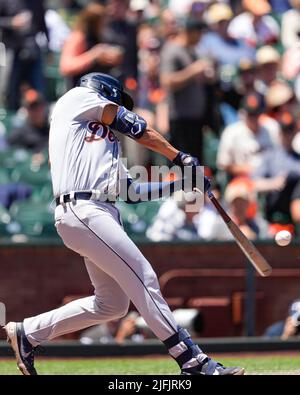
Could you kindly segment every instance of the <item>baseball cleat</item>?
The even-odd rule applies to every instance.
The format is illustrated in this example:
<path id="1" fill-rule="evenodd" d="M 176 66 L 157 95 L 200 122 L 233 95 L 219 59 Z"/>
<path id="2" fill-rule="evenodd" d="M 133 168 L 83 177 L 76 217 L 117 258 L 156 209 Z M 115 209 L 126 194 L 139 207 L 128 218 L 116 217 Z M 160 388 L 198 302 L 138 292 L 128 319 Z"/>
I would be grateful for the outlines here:
<path id="1" fill-rule="evenodd" d="M 189 368 L 185 368 L 181 370 L 181 375 L 244 375 L 245 371 L 244 368 L 238 367 L 231 367 L 227 368 L 225 367 L 221 364 L 209 358 L 206 358 L 202 363 L 193 367 Z"/>
<path id="2" fill-rule="evenodd" d="M 17 366 L 23 375 L 37 375 L 36 369 L 34 367 L 34 351 L 35 349 L 28 340 L 25 334 L 23 324 L 21 323 L 10 322 L 4 328 L 6 332 L 7 336 L 7 341 L 11 346 L 15 354 L 17 362 Z"/>

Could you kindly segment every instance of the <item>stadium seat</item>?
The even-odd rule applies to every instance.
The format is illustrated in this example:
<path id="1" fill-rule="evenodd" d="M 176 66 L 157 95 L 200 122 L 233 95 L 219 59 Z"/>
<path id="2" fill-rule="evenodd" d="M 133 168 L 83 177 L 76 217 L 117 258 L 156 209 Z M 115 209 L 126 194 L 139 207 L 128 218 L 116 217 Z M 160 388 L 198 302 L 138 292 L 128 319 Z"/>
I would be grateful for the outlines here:
<path id="1" fill-rule="evenodd" d="M 144 220 L 143 221 L 145 222 L 146 226 L 147 227 L 151 225 L 154 219 L 154 218 L 157 214 L 162 203 L 162 201 L 161 200 L 157 201 L 145 202 L 140 203 L 136 205 L 135 206 L 135 211 L 139 218 Z"/>
<path id="2" fill-rule="evenodd" d="M 6 131 L 6 135 L 9 135 L 10 131 L 12 130 L 13 122 L 14 119 L 16 114 L 13 112 L 8 111 L 5 109 L 4 108 L 0 108 L 0 121 L 4 124 Z"/>
<path id="3" fill-rule="evenodd" d="M 25 163 L 20 166 L 17 166 L 13 172 L 12 171 L 11 177 L 13 182 L 22 182 L 26 184 L 30 185 L 34 187 L 41 187 L 45 185 L 50 182 L 50 172 L 48 166 L 46 165 L 34 167 L 29 163 Z"/>
<path id="4" fill-rule="evenodd" d="M 29 236 L 47 236 L 56 235 L 56 230 L 54 224 L 54 215 L 50 208 L 48 203 L 41 203 L 30 201 L 19 203 L 15 203 L 11 206 L 10 211 L 11 216 L 14 221 L 19 225 L 19 229 L 16 230 L 16 233 L 20 233 Z"/>
<path id="5" fill-rule="evenodd" d="M 24 163 L 28 161 L 30 157 L 30 153 L 23 149 L 19 149 L 11 148 L 4 151 L 0 152 L 0 167 L 5 168 L 10 173 L 18 166 L 23 166 Z"/>
<path id="6" fill-rule="evenodd" d="M 37 187 L 33 189 L 33 194 L 32 192 L 31 200 L 34 202 L 47 202 L 51 203 L 54 198 L 53 199 L 53 194 L 52 185 L 50 182 L 41 187 Z"/>
<path id="7" fill-rule="evenodd" d="M 134 205 L 131 205 L 127 204 L 123 201 L 119 201 L 115 204 L 120 211 L 121 216 L 123 224 L 125 231 L 131 235 L 135 234 L 136 233 L 141 233 L 137 230 L 141 229 L 142 233 L 145 229 L 145 224 L 142 222 L 140 220 L 134 209 Z"/>
<path id="8" fill-rule="evenodd" d="M 8 184 L 10 182 L 10 178 L 8 172 L 5 168 L 1 167 L 0 168 L 0 186 L 6 184 Z"/>

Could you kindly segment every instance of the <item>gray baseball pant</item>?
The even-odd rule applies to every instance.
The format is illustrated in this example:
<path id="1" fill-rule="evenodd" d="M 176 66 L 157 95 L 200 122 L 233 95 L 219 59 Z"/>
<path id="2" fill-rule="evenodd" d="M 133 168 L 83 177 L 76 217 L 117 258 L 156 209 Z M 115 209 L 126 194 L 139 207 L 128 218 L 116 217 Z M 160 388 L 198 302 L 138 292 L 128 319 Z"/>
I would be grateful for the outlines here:
<path id="1" fill-rule="evenodd" d="M 91 201 L 78 200 L 77 202 L 58 206 L 55 211 L 55 223 L 57 230 L 65 245 L 84 257 L 87 270 L 95 290 L 94 295 L 74 301 L 57 309 L 24 320 L 25 333 L 31 343 L 35 346 L 43 342 L 68 333 L 83 329 L 87 327 L 123 317 L 128 312 L 129 300 L 131 300 L 154 334 L 162 341 L 168 338 L 177 331 L 177 325 L 169 308 L 161 294 L 156 274 L 149 263 L 125 232 L 122 226 L 118 209 L 113 204 Z"/>

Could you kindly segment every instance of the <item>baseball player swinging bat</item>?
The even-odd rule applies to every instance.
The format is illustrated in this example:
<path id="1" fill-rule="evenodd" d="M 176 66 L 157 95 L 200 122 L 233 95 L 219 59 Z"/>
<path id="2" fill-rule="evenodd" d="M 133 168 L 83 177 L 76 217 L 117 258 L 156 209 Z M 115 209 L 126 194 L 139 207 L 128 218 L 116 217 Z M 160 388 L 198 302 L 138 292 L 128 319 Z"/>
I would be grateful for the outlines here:
<path id="1" fill-rule="evenodd" d="M 256 248 L 253 244 L 244 234 L 234 222 L 226 212 L 218 201 L 213 194 L 209 188 L 207 194 L 210 200 L 215 207 L 227 226 L 230 232 L 233 236 L 238 245 L 242 251 L 246 256 L 250 262 L 262 277 L 266 277 L 270 276 L 272 272 L 272 268 L 265 259 Z M 200 191 L 195 188 L 195 191 L 201 193 Z"/>
<path id="2" fill-rule="evenodd" d="M 52 113 L 49 141 L 49 154 L 51 165 L 51 175 L 56 206 L 54 215 L 56 229 L 66 246 L 83 257 L 87 271 L 94 288 L 94 294 L 74 301 L 47 312 L 25 319 L 21 322 L 9 322 L 5 327 L 7 338 L 15 353 L 19 369 L 25 375 L 37 375 L 33 360 L 35 348 L 44 342 L 65 334 L 121 318 L 126 315 L 131 300 L 152 331 L 165 345 L 169 354 L 178 363 L 181 375 L 244 375 L 243 367 L 226 367 L 206 355 L 184 328 L 179 327 L 168 305 L 161 294 L 157 277 L 150 263 L 124 231 L 119 211 L 115 203 L 120 196 L 128 204 L 151 199 L 155 196 L 164 197 L 169 190 L 175 191 L 183 186 L 181 182 L 135 184 L 122 160 L 121 147 L 117 134 L 121 134 L 164 156 L 183 170 L 187 167 L 193 170 L 193 175 L 198 175 L 200 163 L 198 159 L 175 148 L 156 131 L 147 125 L 147 121 L 133 111 L 134 102 L 118 80 L 106 74 L 92 73 L 82 76 L 77 86 L 69 91 L 58 100 Z M 192 178 L 192 188 L 197 186 L 196 177 Z M 209 181 L 204 177 L 206 182 L 204 190 L 208 191 Z"/>

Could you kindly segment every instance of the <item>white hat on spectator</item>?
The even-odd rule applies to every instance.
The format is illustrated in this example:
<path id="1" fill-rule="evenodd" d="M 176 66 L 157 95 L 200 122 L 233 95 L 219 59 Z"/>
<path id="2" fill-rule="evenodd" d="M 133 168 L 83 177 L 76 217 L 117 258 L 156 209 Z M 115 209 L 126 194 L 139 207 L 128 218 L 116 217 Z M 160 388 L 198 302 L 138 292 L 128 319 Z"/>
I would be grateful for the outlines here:
<path id="1" fill-rule="evenodd" d="M 131 0 L 130 3 L 130 7 L 131 11 L 135 12 L 138 11 L 142 11 L 146 9 L 149 5 L 149 0 Z"/>
<path id="2" fill-rule="evenodd" d="M 256 55 L 256 61 L 258 65 L 263 65 L 273 63 L 279 63 L 281 58 L 279 52 L 273 47 L 269 45 L 261 47 L 257 52 Z"/>
<path id="3" fill-rule="evenodd" d="M 193 3 L 203 3 L 208 4 L 213 0 L 197 0 L 199 1 L 191 0 L 169 0 L 169 7 L 168 7 L 171 11 L 173 13 L 178 17 L 183 17 L 185 16 L 191 11 Z"/>
<path id="4" fill-rule="evenodd" d="M 275 81 L 270 87 L 267 91 L 265 99 L 266 104 L 268 108 L 273 108 L 284 105 L 293 99 L 295 95 L 293 90 L 286 82 L 282 81 Z"/>
<path id="5" fill-rule="evenodd" d="M 226 203 L 230 204 L 236 200 L 236 199 L 240 198 L 244 200 L 249 201 L 250 200 L 250 196 L 249 189 L 244 183 L 240 182 L 238 183 L 230 183 L 227 187 L 225 191 L 225 195 L 224 196 Z"/>
<path id="6" fill-rule="evenodd" d="M 231 9 L 227 4 L 221 3 L 216 3 L 209 7 L 206 14 L 206 20 L 208 24 L 215 24 L 220 22 L 224 20 L 228 21 L 232 19 L 234 15 Z"/>

